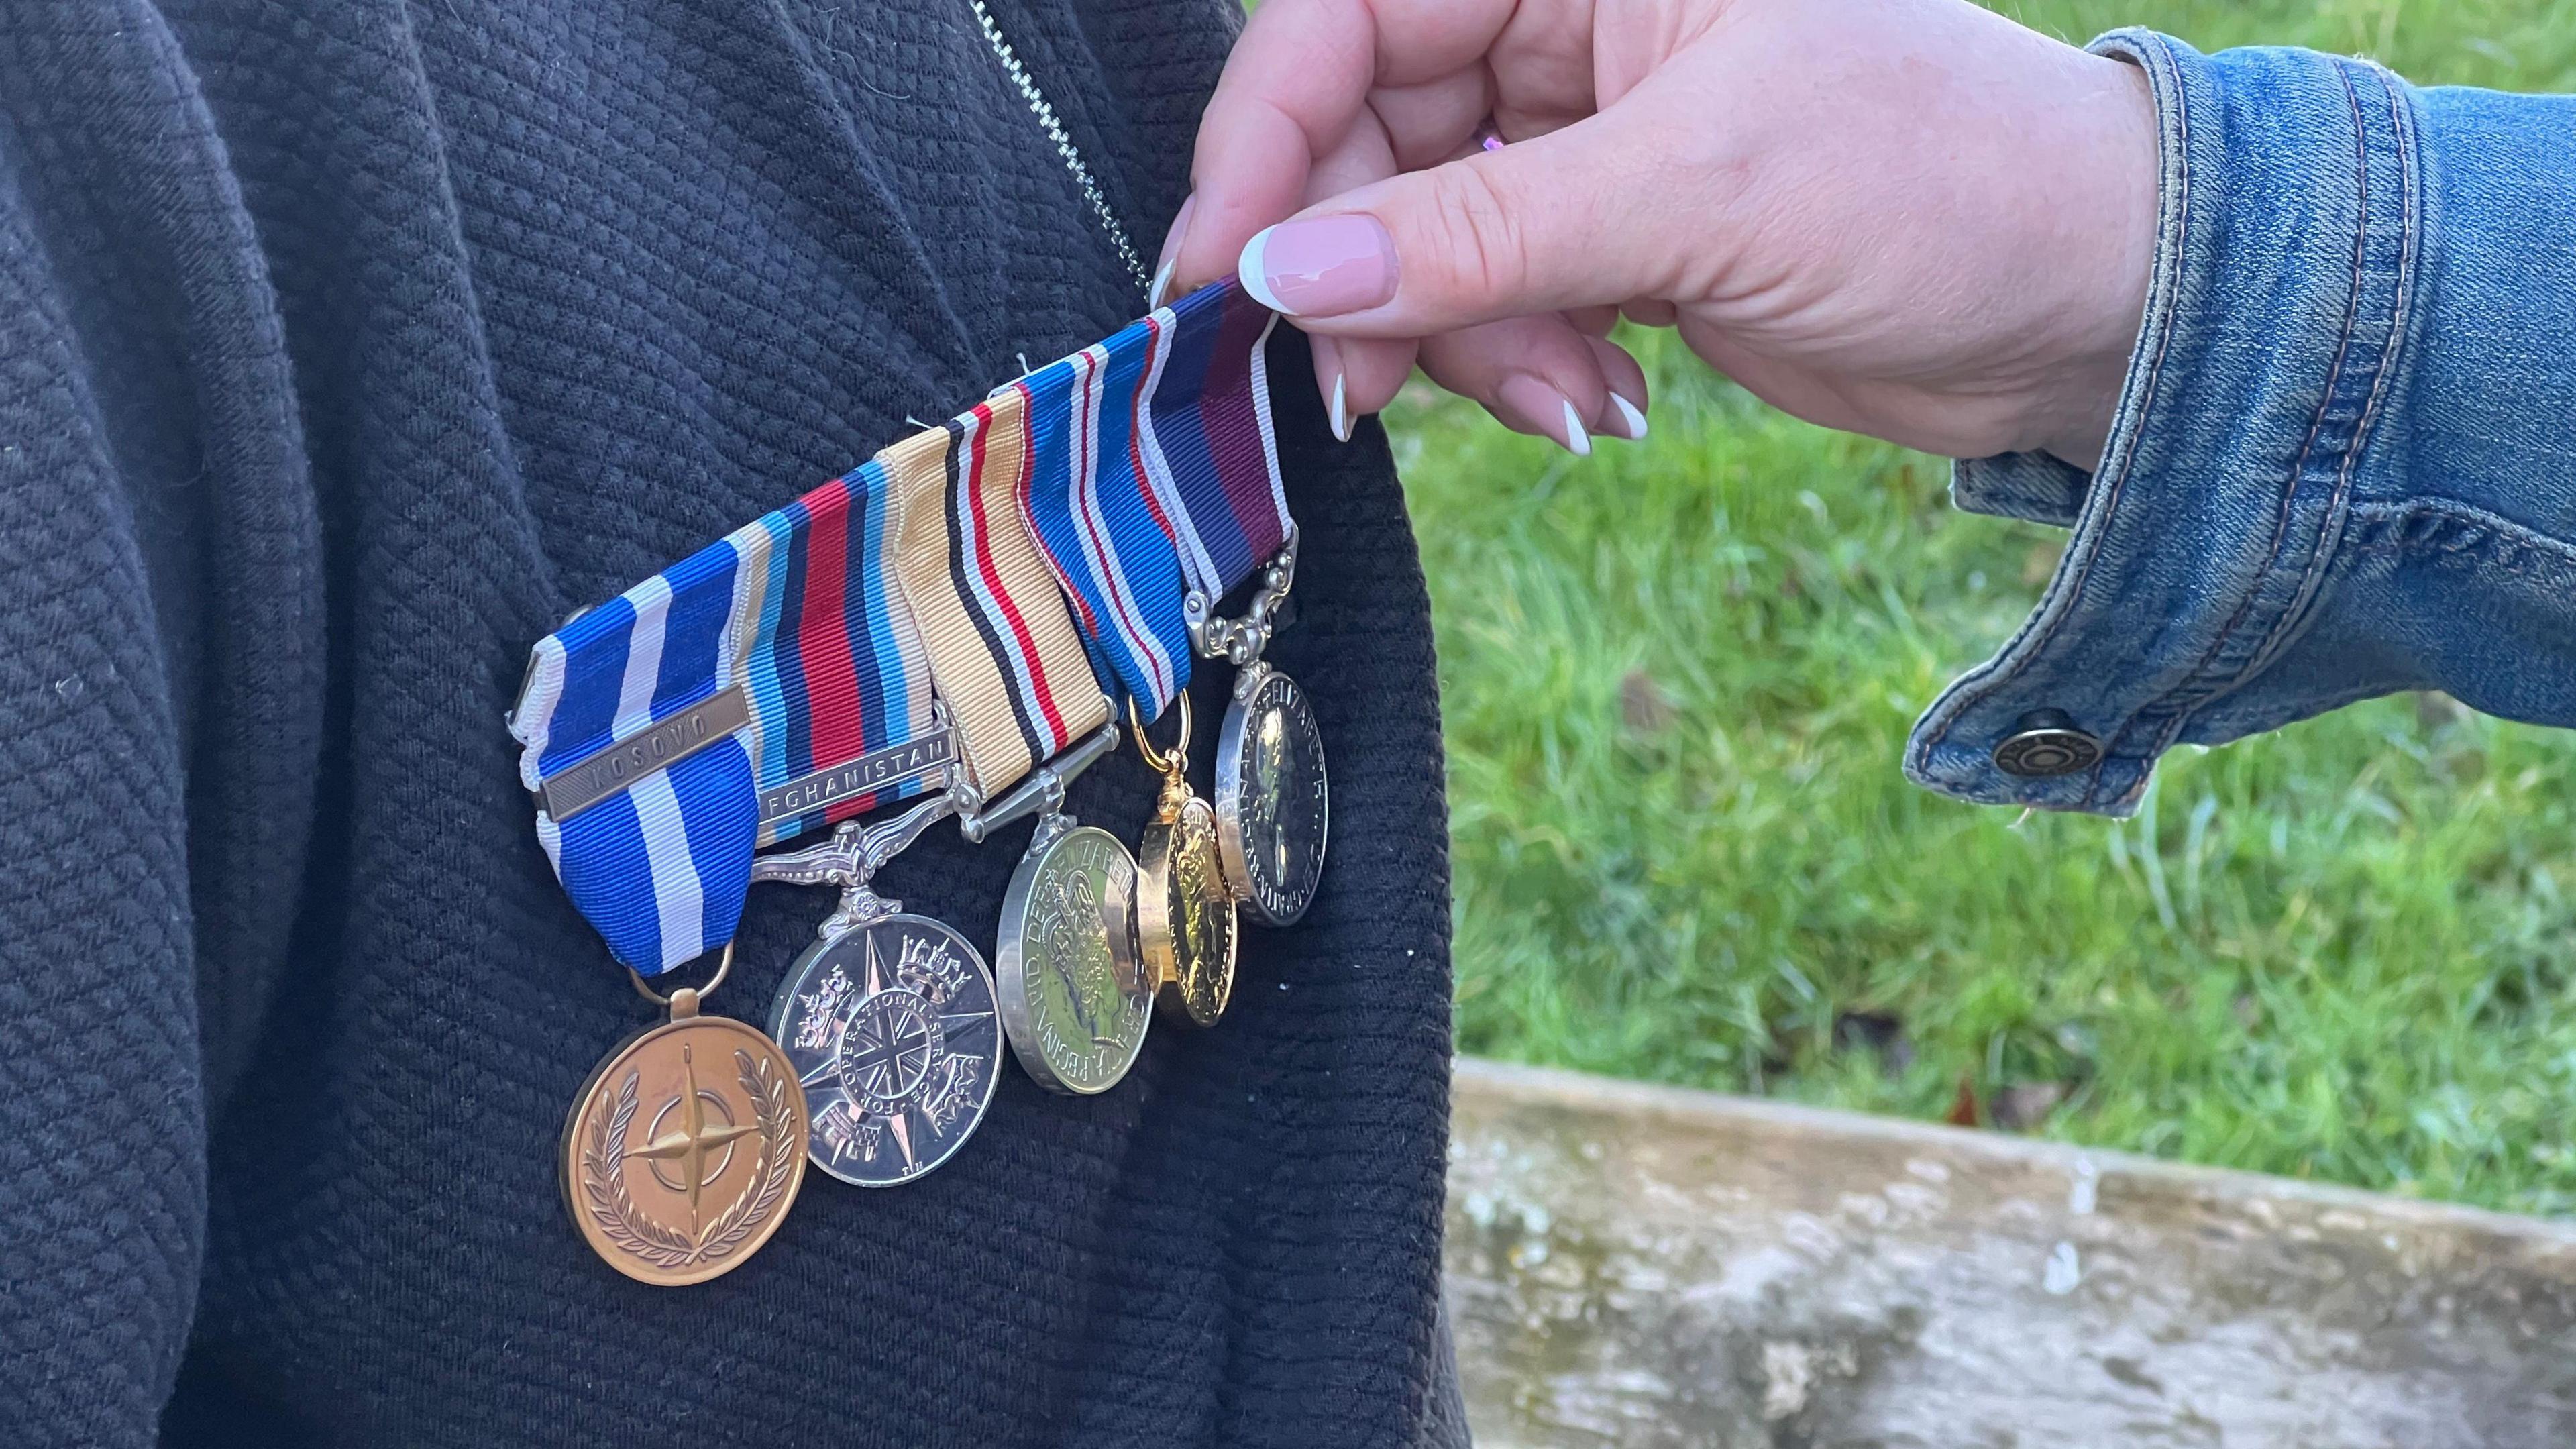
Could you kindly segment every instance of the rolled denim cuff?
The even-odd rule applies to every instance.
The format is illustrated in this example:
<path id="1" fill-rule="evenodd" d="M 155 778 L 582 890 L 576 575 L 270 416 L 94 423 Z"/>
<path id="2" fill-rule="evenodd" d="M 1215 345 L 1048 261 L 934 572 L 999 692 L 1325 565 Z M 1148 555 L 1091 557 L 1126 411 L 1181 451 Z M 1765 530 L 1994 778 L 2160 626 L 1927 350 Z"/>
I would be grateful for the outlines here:
<path id="1" fill-rule="evenodd" d="M 1995 658 L 1956 681 L 1916 724 L 1906 768 L 1916 782 L 1966 800 L 2125 815 L 2135 808 L 2156 761 L 2202 708 L 2256 674 L 2292 639 L 2321 584 L 2348 509 L 2353 472 L 2391 393 L 2413 291 L 2420 175 L 2411 109 L 2401 82 L 2370 63 L 2289 49 L 2242 49 L 2208 58 L 2165 36 L 2132 29 L 2103 36 L 2092 49 L 2140 65 L 2151 80 L 2162 142 L 2159 231 L 2146 312 L 2099 471 L 2091 478 L 2048 457 L 2020 456 L 1963 463 L 1954 486 L 1960 506 L 2071 526 L 2066 554 L 2033 615 Z"/>

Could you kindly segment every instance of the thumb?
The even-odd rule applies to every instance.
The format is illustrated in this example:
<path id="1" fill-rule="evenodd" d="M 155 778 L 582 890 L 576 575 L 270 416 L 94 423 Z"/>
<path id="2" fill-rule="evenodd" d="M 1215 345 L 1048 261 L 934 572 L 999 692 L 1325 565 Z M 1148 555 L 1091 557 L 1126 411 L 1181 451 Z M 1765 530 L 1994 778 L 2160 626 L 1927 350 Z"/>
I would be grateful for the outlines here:
<path id="1" fill-rule="evenodd" d="M 1238 269 L 1243 286 L 1256 298 L 1314 332 L 1361 337 L 1423 337 L 1495 320 L 1621 302 L 1651 292 L 1647 231 L 1622 219 L 1640 211 L 1608 117 L 1597 116 L 1557 132 L 1367 185 L 1327 200 L 1254 236 L 1244 247 Z"/>

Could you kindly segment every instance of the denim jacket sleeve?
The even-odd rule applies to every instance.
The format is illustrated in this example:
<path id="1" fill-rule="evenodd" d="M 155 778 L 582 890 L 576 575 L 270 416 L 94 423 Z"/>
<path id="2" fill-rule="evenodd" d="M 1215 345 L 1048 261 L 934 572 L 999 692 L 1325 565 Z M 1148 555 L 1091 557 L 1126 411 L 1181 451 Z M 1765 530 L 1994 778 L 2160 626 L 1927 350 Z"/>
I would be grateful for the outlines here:
<path id="1" fill-rule="evenodd" d="M 1906 768 L 1919 783 L 1973 801 L 2128 814 L 2160 755 L 2177 742 L 2221 743 L 2391 691 L 2436 687 L 2483 711 L 2523 720 L 2576 725 L 2576 99 L 2412 87 L 2372 63 L 2283 48 L 2203 54 L 2152 32 L 2122 31 L 2093 47 L 2141 65 L 2151 80 L 2162 135 L 2160 226 L 2147 311 L 2101 466 L 2092 477 L 2042 455 L 1962 461 L 1953 482 L 1958 506 L 2072 528 L 2064 558 L 2033 616 L 1995 658 L 1952 684 L 1915 727 Z"/>

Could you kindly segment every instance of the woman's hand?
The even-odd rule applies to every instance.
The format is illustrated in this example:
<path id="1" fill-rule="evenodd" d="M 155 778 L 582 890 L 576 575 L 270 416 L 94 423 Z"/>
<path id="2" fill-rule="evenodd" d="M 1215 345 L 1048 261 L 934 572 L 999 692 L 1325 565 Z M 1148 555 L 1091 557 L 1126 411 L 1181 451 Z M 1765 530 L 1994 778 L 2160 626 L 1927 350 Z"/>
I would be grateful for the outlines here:
<path id="1" fill-rule="evenodd" d="M 1514 427 L 1589 452 L 1589 433 L 1642 436 L 1646 398 L 1638 365 L 1604 337 L 1619 314 L 1676 327 L 1695 352 L 1766 400 L 1813 421 L 1956 457 L 2042 449 L 2083 467 L 2096 463 L 2143 309 L 2157 222 L 2157 126 L 2143 74 L 2042 36 L 1960 0 L 1267 0 L 1250 19 L 1205 116 L 1195 155 L 1195 190 L 1163 252 L 1172 280 L 1188 286 L 1235 270 L 1315 338 L 1319 381 L 1338 430 L 1391 399 L 1413 364 Z M 1477 131 L 1489 116 L 1509 145 L 1480 150 Z"/>

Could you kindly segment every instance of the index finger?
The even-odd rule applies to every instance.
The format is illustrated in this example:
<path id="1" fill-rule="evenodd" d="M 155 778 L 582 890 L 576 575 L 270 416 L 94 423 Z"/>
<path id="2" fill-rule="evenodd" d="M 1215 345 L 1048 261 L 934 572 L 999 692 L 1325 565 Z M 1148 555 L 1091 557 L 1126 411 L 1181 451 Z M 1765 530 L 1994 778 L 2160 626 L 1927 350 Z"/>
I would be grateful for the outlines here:
<path id="1" fill-rule="evenodd" d="M 1193 161 L 1194 207 L 1173 268 L 1181 287 L 1232 273 L 1241 248 L 1254 234 L 1302 209 L 1314 160 L 1335 150 L 1367 108 L 1373 89 L 1417 85 L 1478 64 L 1513 17 L 1517 0 L 1271 0 L 1255 11 L 1233 50 L 1200 125 Z"/>

